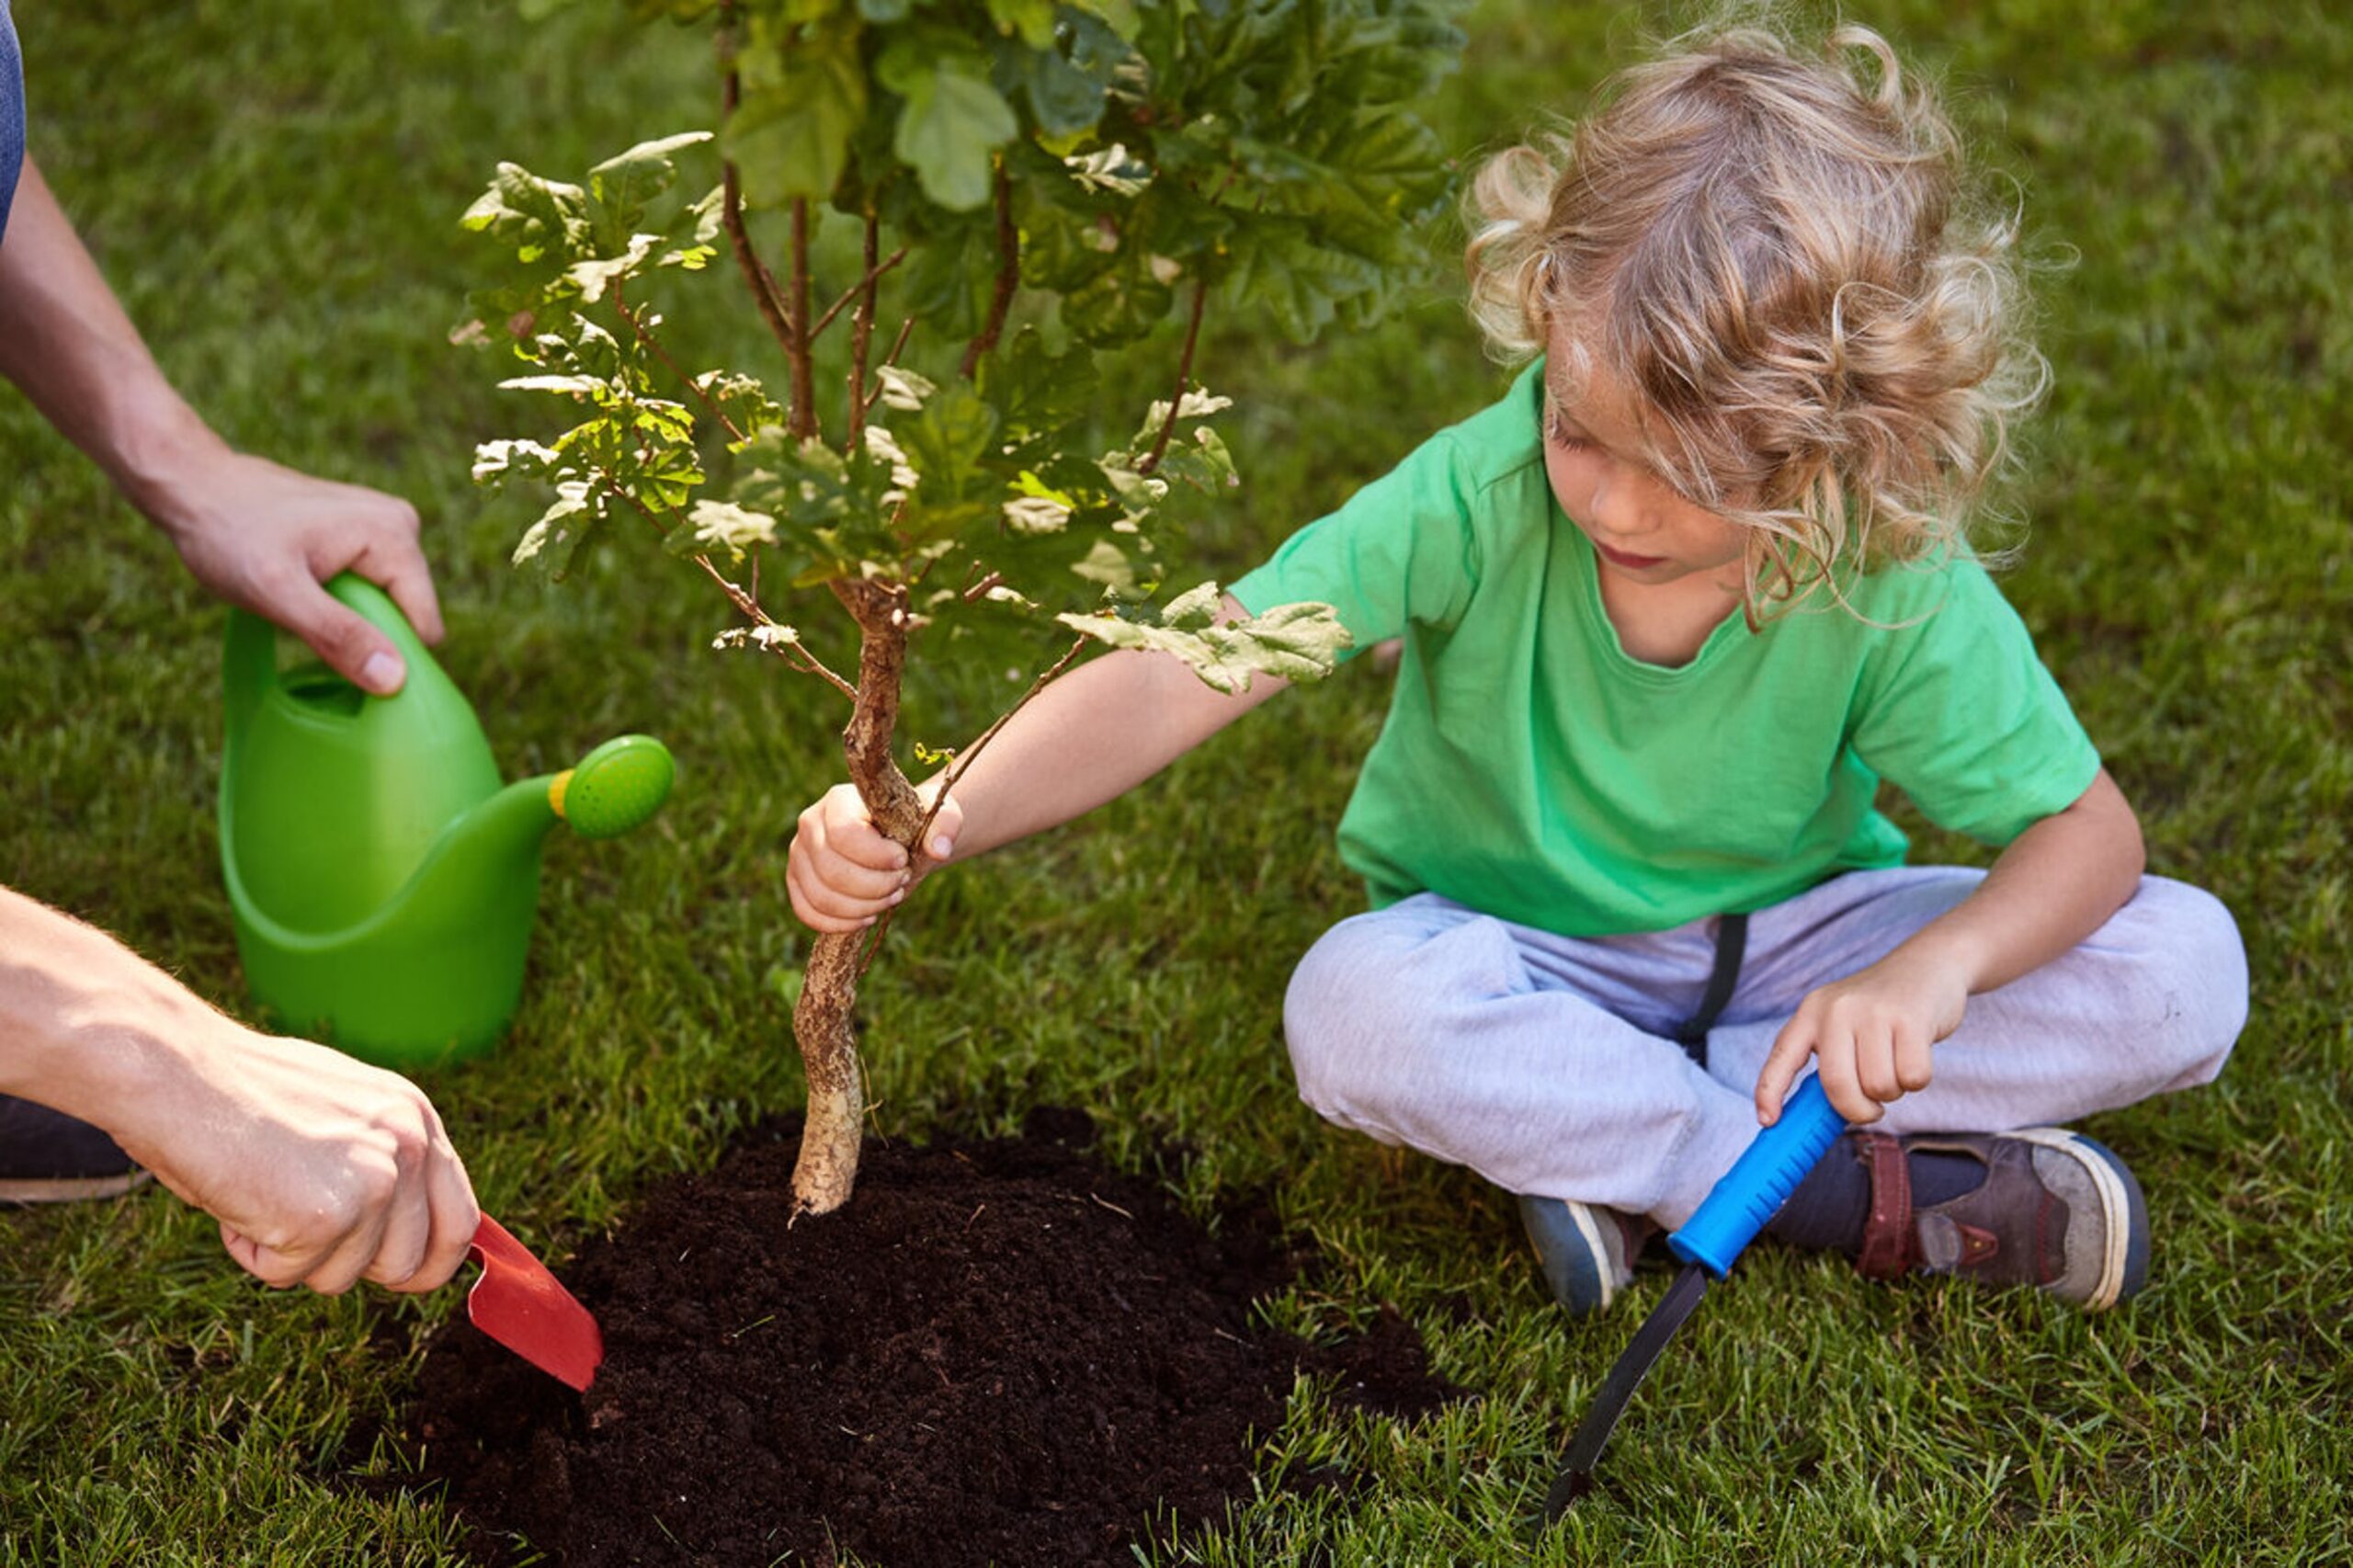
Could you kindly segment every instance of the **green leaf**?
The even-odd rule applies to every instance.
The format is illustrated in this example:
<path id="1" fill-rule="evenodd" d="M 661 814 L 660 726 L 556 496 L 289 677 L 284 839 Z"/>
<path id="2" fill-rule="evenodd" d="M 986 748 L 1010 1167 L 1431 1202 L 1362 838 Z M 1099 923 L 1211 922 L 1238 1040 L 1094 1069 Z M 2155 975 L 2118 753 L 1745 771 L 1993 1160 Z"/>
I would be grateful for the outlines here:
<path id="1" fill-rule="evenodd" d="M 1174 297 L 1171 290 L 1152 273 L 1147 256 L 1133 256 L 1063 300 L 1063 320 L 1081 340 L 1096 346 L 1115 346 L 1144 335 L 1168 313 Z"/>
<path id="2" fill-rule="evenodd" d="M 531 261 L 551 248 L 567 258 L 575 256 L 589 238 L 586 193 L 581 187 L 542 178 L 517 165 L 501 161 L 490 187 L 460 216 L 461 226 L 514 244 L 522 259 Z"/>
<path id="3" fill-rule="evenodd" d="M 1267 218 L 1239 224 L 1231 243 L 1222 298 L 1245 313 L 1254 308 L 1270 312 L 1286 336 L 1298 343 L 1307 343 L 1335 319 L 1338 301 L 1375 290 L 1381 282 L 1381 269 L 1371 262 L 1319 245 L 1307 225 L 1298 220 Z"/>
<path id="4" fill-rule="evenodd" d="M 765 427 L 783 424 L 786 415 L 755 376 L 715 369 L 694 378 L 694 385 L 709 398 L 736 428 L 749 436 Z"/>
<path id="5" fill-rule="evenodd" d="M 1220 602 L 1220 589 L 1214 582 L 1203 584 L 1167 605 L 1158 624 L 1128 620 L 1108 614 L 1057 616 L 1062 623 L 1108 646 L 1169 653 L 1186 663 L 1206 685 L 1228 695 L 1249 690 L 1256 674 L 1263 673 L 1291 682 L 1313 681 L 1330 674 L 1352 640 L 1330 605 L 1309 603 L 1279 606 L 1263 614 L 1221 625 L 1211 624 Z"/>
<path id="6" fill-rule="evenodd" d="M 1054 0 L 987 0 L 987 9 L 999 32 L 1017 35 L 1030 51 L 1050 50 L 1054 42 Z"/>
<path id="7" fill-rule="evenodd" d="M 705 498 L 695 501 L 684 526 L 673 529 L 664 542 L 666 552 L 680 556 L 724 552 L 733 563 L 739 563 L 749 548 L 777 543 L 777 519 L 731 502 Z"/>
<path id="8" fill-rule="evenodd" d="M 1050 352 L 1036 327 L 1025 325 L 996 353 L 983 361 L 981 388 L 999 410 L 1007 426 L 1031 434 L 1055 432 L 1097 406 L 1101 387 L 1094 355 L 1082 351 L 1057 356 Z"/>
<path id="9" fill-rule="evenodd" d="M 544 374 L 507 379 L 498 383 L 501 390 L 520 390 L 542 392 L 573 397 L 576 401 L 594 403 L 601 406 L 610 406 L 615 400 L 612 385 L 604 378 L 583 374 Z"/>
<path id="10" fill-rule="evenodd" d="M 558 497 L 522 537 L 511 557 L 511 562 L 561 580 L 595 525 L 603 520 L 605 497 L 585 480 L 566 481 L 558 486 Z"/>
<path id="11" fill-rule="evenodd" d="M 614 283 L 634 276 L 652 263 L 653 248 L 661 242 L 658 235 L 642 233 L 633 236 L 620 255 L 577 261 L 564 270 L 564 278 L 577 291 L 582 304 L 597 303 Z"/>
<path id="12" fill-rule="evenodd" d="M 598 221 L 625 235 L 637 226 L 648 204 L 676 183 L 678 169 L 673 154 L 685 148 L 713 140 L 709 131 L 688 131 L 642 142 L 589 169 L 586 190 L 598 210 Z"/>
<path id="13" fill-rule="evenodd" d="M 900 159 L 915 169 L 926 197 L 950 210 L 969 210 L 984 205 L 990 198 L 993 153 L 1018 134 L 1018 120 L 1008 104 L 970 58 L 923 59 L 904 51 L 908 46 L 895 43 L 878 64 L 878 74 L 904 98 L 892 145 Z"/>
<path id="14" fill-rule="evenodd" d="M 1074 137 L 1093 129 L 1100 122 L 1107 100 L 1108 73 L 1100 75 L 1077 67 L 1050 42 L 1048 46 L 1026 48 L 1009 43 L 999 55 L 998 82 L 1028 97 L 1040 131 L 1051 138 Z"/>
<path id="15" fill-rule="evenodd" d="M 960 381 L 938 391 L 913 419 L 902 422 L 894 428 L 909 460 L 921 477 L 921 493 L 927 499 L 942 505 L 965 500 L 998 428 L 998 414 L 968 383 Z"/>
<path id="16" fill-rule="evenodd" d="M 1097 540 L 1086 558 L 1071 565 L 1069 571 L 1083 579 L 1099 584 L 1109 593 L 1120 597 L 1136 597 L 1143 592 L 1137 567 L 1127 554 L 1108 540 Z M 1057 618 L 1074 625 L 1097 618 L 1064 615 Z M 1091 635 L 1096 635 L 1091 627 L 1081 627 Z"/>
<path id="17" fill-rule="evenodd" d="M 501 439 L 478 444 L 472 476 L 476 483 L 496 488 L 512 480 L 545 478 L 553 475 L 562 460 L 560 453 L 528 439 Z"/>
<path id="18" fill-rule="evenodd" d="M 1228 449 L 1213 429 L 1199 426 L 1191 432 L 1191 444 L 1173 440 L 1154 472 L 1173 480 L 1179 480 L 1206 494 L 1216 494 L 1239 487 L 1241 482 Z"/>
<path id="19" fill-rule="evenodd" d="M 852 137 L 867 109 L 867 85 L 859 56 L 855 27 L 816 29 L 779 49 L 757 91 L 747 85 L 742 103 L 721 129 L 721 152 L 737 169 L 747 205 L 774 206 L 799 198 L 827 198 L 840 182 Z"/>
<path id="20" fill-rule="evenodd" d="M 1142 21 L 1134 0 L 1068 0 L 1073 8 L 1100 20 L 1122 40 L 1132 41 L 1141 30 Z"/>

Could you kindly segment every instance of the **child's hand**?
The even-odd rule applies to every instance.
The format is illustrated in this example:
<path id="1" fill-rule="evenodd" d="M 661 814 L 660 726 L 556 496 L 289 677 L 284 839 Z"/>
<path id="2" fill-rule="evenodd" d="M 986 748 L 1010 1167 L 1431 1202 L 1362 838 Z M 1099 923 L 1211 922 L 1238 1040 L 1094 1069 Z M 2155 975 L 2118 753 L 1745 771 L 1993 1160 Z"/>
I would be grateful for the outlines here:
<path id="1" fill-rule="evenodd" d="M 1970 993 L 1962 971 L 1932 956 L 1910 956 L 1901 949 L 1879 963 L 1809 994 L 1778 1038 L 1756 1080 L 1756 1099 L 1760 1123 L 1769 1126 L 1778 1120 L 1784 1097 L 1810 1053 L 1817 1059 L 1819 1075 L 1830 1102 L 1850 1123 L 1866 1124 L 1879 1119 L 1886 1105 L 1931 1083 L 1931 1047 L 1959 1028 Z"/>
<path id="2" fill-rule="evenodd" d="M 931 824 L 926 856 L 911 868 L 906 849 L 876 828 L 854 786 L 842 783 L 801 813 L 795 838 L 789 852 L 788 890 L 794 912 L 808 926 L 824 934 L 854 931 L 869 926 L 904 898 L 909 888 L 934 866 L 948 858 L 963 823 L 961 807 L 952 796 L 942 801 Z"/>

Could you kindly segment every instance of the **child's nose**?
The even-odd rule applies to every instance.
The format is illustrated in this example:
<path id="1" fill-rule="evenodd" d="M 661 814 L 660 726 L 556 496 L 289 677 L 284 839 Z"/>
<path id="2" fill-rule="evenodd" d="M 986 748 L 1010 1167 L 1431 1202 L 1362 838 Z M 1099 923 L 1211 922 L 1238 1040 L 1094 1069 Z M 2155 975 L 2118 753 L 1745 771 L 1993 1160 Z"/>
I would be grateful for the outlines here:
<path id="1" fill-rule="evenodd" d="M 1613 536 L 1631 537 L 1645 531 L 1640 497 L 1636 486 L 1620 478 L 1605 475 L 1597 485 L 1592 504 L 1594 523 Z"/>

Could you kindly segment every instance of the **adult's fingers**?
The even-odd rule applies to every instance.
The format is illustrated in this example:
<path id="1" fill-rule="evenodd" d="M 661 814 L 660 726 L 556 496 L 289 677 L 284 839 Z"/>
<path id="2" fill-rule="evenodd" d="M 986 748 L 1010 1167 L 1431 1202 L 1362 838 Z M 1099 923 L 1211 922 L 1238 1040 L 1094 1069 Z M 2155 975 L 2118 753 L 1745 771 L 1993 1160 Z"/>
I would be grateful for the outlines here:
<path id="1" fill-rule="evenodd" d="M 358 569 L 387 591 L 418 636 L 427 643 L 438 644 L 446 633 L 430 571 L 417 541 L 418 523 L 414 507 L 395 497 L 378 497 L 390 517 L 388 540 L 372 543 Z"/>
<path id="2" fill-rule="evenodd" d="M 255 1278 L 274 1288 L 286 1289 L 300 1283 L 313 1263 L 309 1254 L 281 1251 L 258 1242 L 223 1221 L 218 1225 L 222 1243 L 233 1261 Z"/>
<path id="3" fill-rule="evenodd" d="M 405 665 L 385 635 L 332 596 L 305 573 L 290 573 L 272 585 L 257 586 L 257 609 L 301 638 L 335 671 L 374 696 L 389 696 L 400 689 L 405 679 Z"/>
<path id="4" fill-rule="evenodd" d="M 462 1264 L 482 1216 L 464 1167 L 444 1141 L 445 1158 L 435 1159 L 427 1173 L 427 1185 L 432 1220 L 430 1241 L 415 1273 L 393 1289 L 412 1293 L 434 1290 L 446 1283 Z"/>
<path id="5" fill-rule="evenodd" d="M 345 1293 L 362 1278 L 382 1247 L 384 1235 L 392 1217 L 392 1205 L 380 1201 L 369 1204 L 324 1259 L 304 1277 L 301 1283 L 317 1293 L 333 1296 Z"/>
<path id="6" fill-rule="evenodd" d="M 373 1254 L 365 1261 L 359 1278 L 398 1290 L 419 1271 L 433 1236 L 433 1213 L 423 1170 L 415 1178 L 404 1180 L 385 1207 L 385 1221 Z"/>

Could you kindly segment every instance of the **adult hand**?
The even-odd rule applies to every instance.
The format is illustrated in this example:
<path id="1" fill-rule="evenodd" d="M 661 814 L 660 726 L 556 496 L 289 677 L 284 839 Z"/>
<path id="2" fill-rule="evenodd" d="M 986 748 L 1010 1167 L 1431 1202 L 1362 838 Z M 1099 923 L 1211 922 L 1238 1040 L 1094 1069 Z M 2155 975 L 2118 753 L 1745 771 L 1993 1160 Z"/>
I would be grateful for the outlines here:
<path id="1" fill-rule="evenodd" d="M 906 849 L 877 829 L 854 785 L 837 785 L 802 812 L 789 855 L 788 891 L 796 915 L 818 932 L 841 933 L 867 927 L 903 898 L 915 882 L 950 855 L 963 821 L 961 809 L 952 795 L 942 801 L 929 827 L 926 856 L 912 866 Z M 921 787 L 927 801 L 937 788 L 937 780 Z"/>
<path id="2" fill-rule="evenodd" d="M 1755 1094 L 1759 1120 L 1768 1127 L 1778 1120 L 1784 1096 L 1810 1054 L 1816 1058 L 1818 1074 L 1830 1102 L 1849 1123 L 1867 1124 L 1880 1119 L 1887 1104 L 1928 1085 L 1933 1076 L 1932 1047 L 1960 1027 L 1971 990 L 1965 971 L 1931 954 L 1900 949 L 1877 964 L 1810 993 L 1777 1038 L 1757 1079 Z"/>
<path id="3" fill-rule="evenodd" d="M 146 502 L 193 575 L 217 597 L 270 619 L 297 634 L 338 673 L 370 693 L 383 697 L 399 689 L 406 676 L 404 663 L 382 633 L 320 586 L 341 571 L 354 571 L 384 587 L 423 640 L 439 642 L 444 630 L 431 577 L 418 543 L 419 519 L 409 503 L 370 489 L 317 478 L 223 447 L 204 456 L 193 471 L 175 475 L 169 497 Z"/>
<path id="4" fill-rule="evenodd" d="M 408 1081 L 306 1040 L 261 1035 L 215 1014 L 203 1040 L 179 1055 L 187 1069 L 172 1073 L 156 1096 L 133 1096 L 107 1130 L 173 1193 L 215 1216 L 231 1257 L 267 1284 L 336 1294 L 363 1278 L 397 1291 L 420 1292 L 444 1284 L 462 1263 L 480 1215 L 469 1179 L 430 1101 Z"/>

